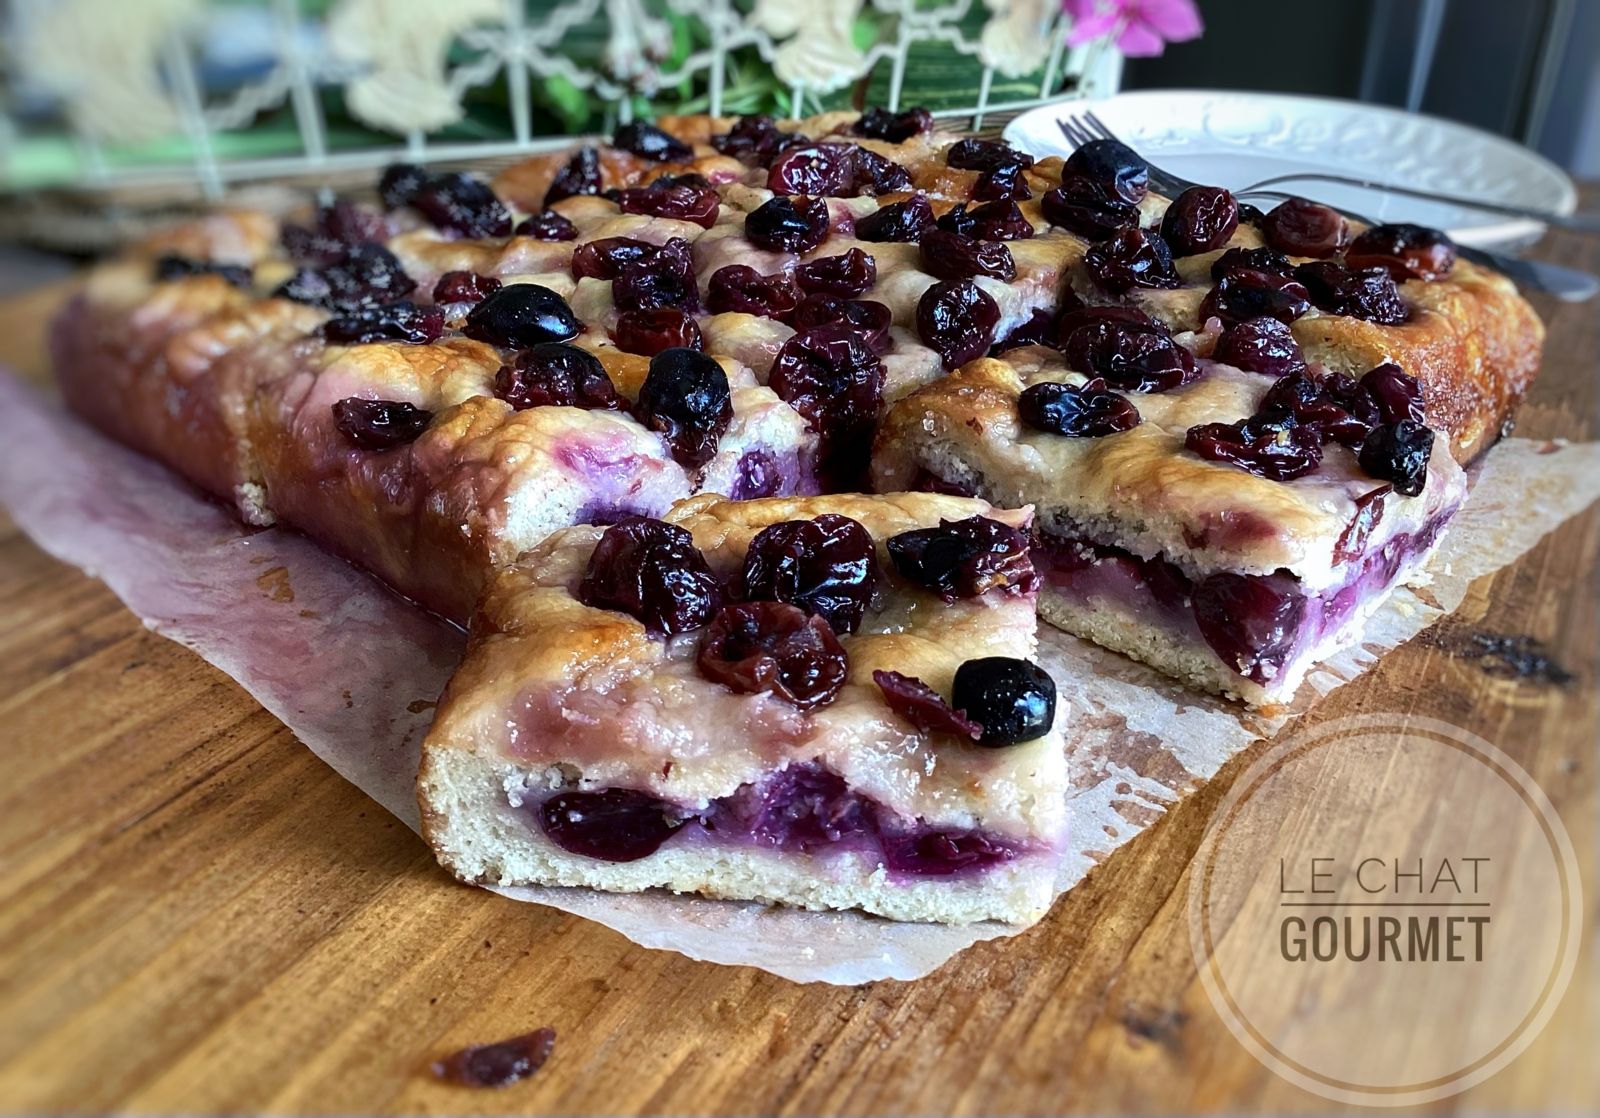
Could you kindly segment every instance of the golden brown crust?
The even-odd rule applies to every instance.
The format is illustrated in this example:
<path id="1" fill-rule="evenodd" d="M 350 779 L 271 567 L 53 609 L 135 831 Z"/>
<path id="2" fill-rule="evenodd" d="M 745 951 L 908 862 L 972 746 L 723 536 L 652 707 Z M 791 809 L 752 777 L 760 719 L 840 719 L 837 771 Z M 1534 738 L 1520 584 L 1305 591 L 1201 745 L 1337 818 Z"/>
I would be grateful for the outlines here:
<path id="1" fill-rule="evenodd" d="M 1401 295 L 1413 308 L 1412 320 L 1397 326 L 1384 326 L 1348 317 L 1319 314 L 1304 316 L 1292 328 L 1308 359 L 1357 376 L 1385 361 L 1394 361 L 1423 384 L 1429 425 L 1449 435 L 1454 456 L 1463 464 L 1470 464 L 1500 438 L 1540 366 L 1545 326 L 1509 279 L 1461 259 L 1448 276 L 1436 281 L 1413 280 L 1401 286 Z"/>

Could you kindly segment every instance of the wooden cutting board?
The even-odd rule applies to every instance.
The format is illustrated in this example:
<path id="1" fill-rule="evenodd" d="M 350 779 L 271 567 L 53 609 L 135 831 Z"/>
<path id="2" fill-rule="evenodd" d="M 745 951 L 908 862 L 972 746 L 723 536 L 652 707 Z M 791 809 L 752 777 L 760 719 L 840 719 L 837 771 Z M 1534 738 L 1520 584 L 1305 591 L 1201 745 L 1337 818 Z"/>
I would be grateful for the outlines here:
<path id="1" fill-rule="evenodd" d="M 0 1110 L 326 1113 L 700 1112 L 881 1113 L 1343 1109 L 1280 1080 L 1239 1047 L 1196 982 L 1185 903 L 1190 861 L 1217 800 L 1257 749 L 1112 858 L 1025 935 L 974 947 L 926 980 L 851 988 L 798 986 L 754 970 L 713 966 L 638 947 L 602 926 L 458 885 L 441 874 L 422 842 L 322 764 L 224 674 L 142 627 L 101 584 L 43 555 L 0 513 L 0 734 L 12 770 L 0 793 Z M 1595 1110 L 1595 886 L 1599 514 L 1590 509 L 1497 576 L 1481 581 L 1458 614 L 1328 699 L 1316 719 L 1373 711 L 1425 715 L 1457 724 L 1496 742 L 1535 777 L 1559 808 L 1579 853 L 1588 903 L 1578 975 L 1537 1043 L 1497 1077 L 1433 1109 Z M 1544 372 L 1522 413 L 1519 434 L 1595 438 L 1600 312 L 1540 301 L 1550 331 Z M 533 1080 L 500 1092 L 448 1088 L 428 1078 L 429 1061 L 463 1045 L 496 1040 L 549 1025 L 559 1032 L 554 1057 Z M 1567 684 L 1499 679 L 1451 652 L 1478 632 L 1533 637 L 1572 678 Z M 0 305 L 0 360 L 43 380 L 43 323 L 63 292 L 52 289 Z M 1537 252 L 1541 257 L 1600 272 L 1600 240 L 1553 234 Z"/>

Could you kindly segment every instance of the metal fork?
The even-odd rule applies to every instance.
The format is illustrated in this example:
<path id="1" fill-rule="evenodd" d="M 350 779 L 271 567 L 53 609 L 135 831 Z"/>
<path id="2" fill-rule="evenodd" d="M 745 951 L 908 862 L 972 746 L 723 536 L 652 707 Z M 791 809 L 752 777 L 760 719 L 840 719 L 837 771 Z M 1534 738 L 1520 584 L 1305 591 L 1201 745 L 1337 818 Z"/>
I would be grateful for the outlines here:
<path id="1" fill-rule="evenodd" d="M 1600 293 L 1600 279 L 1586 272 L 1467 246 L 1457 246 L 1458 254 L 1480 265 L 1500 272 L 1521 285 L 1549 293 L 1564 301 L 1583 302 Z M 1121 140 L 1090 110 L 1081 115 L 1058 120 L 1058 126 L 1069 143 L 1076 147 L 1098 139 Z M 1147 161 L 1150 185 L 1159 193 L 1172 198 L 1197 184 Z M 1237 192 L 1237 196 L 1281 199 L 1292 196 L 1284 192 L 1262 189 L 1258 186 Z M 1365 225 L 1382 224 L 1370 218 L 1347 210 L 1339 210 L 1344 216 Z"/>

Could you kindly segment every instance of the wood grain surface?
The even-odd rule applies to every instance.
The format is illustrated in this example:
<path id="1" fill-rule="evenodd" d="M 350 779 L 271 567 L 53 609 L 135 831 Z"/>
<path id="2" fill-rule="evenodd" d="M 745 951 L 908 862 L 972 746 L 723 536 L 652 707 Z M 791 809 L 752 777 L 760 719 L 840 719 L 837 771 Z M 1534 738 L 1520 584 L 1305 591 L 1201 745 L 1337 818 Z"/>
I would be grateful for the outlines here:
<path id="1" fill-rule="evenodd" d="M 367 1113 L 1040 1113 L 1097 1111 L 1327 1111 L 1343 1109 L 1276 1078 L 1233 1040 L 1197 982 L 1184 903 L 1190 862 L 1217 799 L 1255 751 L 1102 866 L 1030 932 L 970 949 L 928 979 L 845 988 L 806 985 L 641 948 L 596 924 L 459 885 L 440 873 L 422 842 L 325 766 L 224 674 L 142 627 L 103 585 L 43 555 L 0 512 L 0 735 L 12 773 L 0 791 L 0 1111 Z M 1579 970 L 1555 1017 L 1532 1048 L 1499 1075 L 1432 1110 L 1596 1111 L 1595 992 L 1597 657 L 1600 518 L 1592 508 L 1475 590 L 1458 614 L 1328 700 L 1314 717 L 1390 711 L 1445 719 L 1495 741 L 1533 775 L 1560 809 L 1580 856 L 1588 908 Z M 1550 328 L 1544 373 L 1522 411 L 1519 434 L 1592 439 L 1597 433 L 1597 307 L 1538 304 Z M 497 1040 L 547 1025 L 559 1033 L 553 1058 L 534 1079 L 504 1091 L 470 1091 L 433 1082 L 429 1061 L 463 1045 Z M 1565 685 L 1497 678 L 1454 650 L 1478 632 L 1534 637 L 1573 679 Z M 9 302 L 0 309 L 0 360 L 43 379 L 42 329 L 58 289 Z M 1552 235 L 1538 255 L 1600 272 L 1600 240 Z"/>

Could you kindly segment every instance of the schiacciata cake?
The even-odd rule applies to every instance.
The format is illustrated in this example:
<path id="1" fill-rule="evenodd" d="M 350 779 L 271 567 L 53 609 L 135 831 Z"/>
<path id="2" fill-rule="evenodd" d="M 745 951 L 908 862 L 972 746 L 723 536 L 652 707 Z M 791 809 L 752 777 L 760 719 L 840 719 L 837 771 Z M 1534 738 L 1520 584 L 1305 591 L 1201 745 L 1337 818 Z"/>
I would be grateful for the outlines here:
<path id="1" fill-rule="evenodd" d="M 425 745 L 418 787 L 426 836 L 447 868 L 467 881 L 582 886 L 615 891 L 655 888 L 816 908 L 857 908 L 901 920 L 1032 922 L 1048 908 L 1065 839 L 1066 760 L 1053 681 L 1033 663 L 1036 580 L 1028 558 L 1028 511 L 999 511 L 980 501 L 929 494 L 731 501 L 706 496 L 682 503 L 665 517 L 562 530 L 498 575 L 477 614 L 466 659 L 445 694 Z"/>
<path id="2" fill-rule="evenodd" d="M 421 789 L 439 857 L 465 879 L 684 889 L 921 919 L 1026 919 L 1040 911 L 1059 822 L 1044 805 L 1065 778 L 1041 756 L 1062 728 L 997 751 L 960 736 L 978 717 L 953 697 L 966 626 L 1008 663 L 1031 656 L 1030 615 L 1140 659 L 1194 687 L 1265 705 L 1286 702 L 1313 665 L 1352 640 L 1394 587 L 1416 580 L 1466 491 L 1464 469 L 1504 432 L 1538 365 L 1542 326 L 1508 280 L 1458 258 L 1447 236 L 1412 225 L 1361 227 L 1303 198 L 1262 213 L 1214 187 L 1158 197 L 1137 154 L 1108 141 L 1040 160 L 912 109 L 809 117 L 666 118 L 519 163 L 487 181 L 464 172 L 391 166 L 372 195 L 283 216 L 227 210 L 155 237 L 96 269 L 51 334 L 62 393 L 90 421 L 233 503 L 247 522 L 292 524 L 429 608 L 474 627 L 473 653 L 441 711 Z M 787 522 L 795 555 L 838 532 L 872 541 L 877 590 L 859 628 L 841 632 L 831 606 L 752 591 L 743 564 L 759 530 Z M 725 608 L 681 632 L 662 631 L 623 598 L 583 597 L 591 557 L 633 551 L 699 557 L 689 579 Z M 772 636 L 844 649 L 846 680 L 828 703 L 791 702 L 767 666 L 754 693 L 707 676 L 702 646 Z M 925 530 L 934 556 L 1012 555 L 1023 532 L 1027 577 L 972 597 L 907 586 L 892 539 Z M 661 840 L 638 858 L 608 858 L 560 843 L 611 812 Z M 764 749 L 712 746 L 686 708 L 652 702 L 661 693 L 747 720 Z M 516 680 L 589 728 L 553 714 L 513 743 L 497 720 L 520 701 Z M 826 817 L 827 851 L 756 819 L 768 802 Z M 915 873 L 905 851 L 923 841 L 983 866 Z M 883 759 L 889 742 L 930 771 L 971 776 L 961 795 Z M 600 748 L 621 732 L 640 736 L 650 769 Z M 590 633 L 588 645 L 531 617 L 532 602 Z M 880 658 L 897 602 L 922 611 Z"/>

